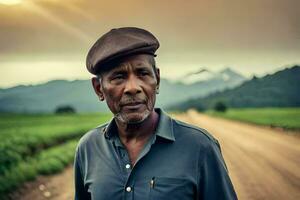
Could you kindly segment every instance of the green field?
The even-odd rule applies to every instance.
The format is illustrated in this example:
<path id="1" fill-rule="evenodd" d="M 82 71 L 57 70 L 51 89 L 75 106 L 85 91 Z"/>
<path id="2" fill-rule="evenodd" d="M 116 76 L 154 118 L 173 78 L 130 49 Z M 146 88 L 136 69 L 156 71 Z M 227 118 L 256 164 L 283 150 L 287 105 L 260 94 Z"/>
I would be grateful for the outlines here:
<path id="1" fill-rule="evenodd" d="M 230 109 L 225 112 L 225 113 L 213 111 L 207 111 L 206 113 L 210 115 L 215 116 L 227 118 L 241 121 L 246 122 L 254 123 L 254 124 L 270 126 L 275 127 L 280 127 L 285 129 L 294 130 L 300 130 L 300 108 L 247 108 L 245 109 Z"/>
<path id="2" fill-rule="evenodd" d="M 9 114 L 0 114 L 0 200 L 8 192 L 18 187 L 26 181 L 35 179 L 39 174 L 51 174 L 63 170 L 66 165 L 72 163 L 78 139 L 87 131 L 107 121 L 111 118 L 111 114 L 77 114 L 53 115 L 39 114 L 31 115 Z"/>

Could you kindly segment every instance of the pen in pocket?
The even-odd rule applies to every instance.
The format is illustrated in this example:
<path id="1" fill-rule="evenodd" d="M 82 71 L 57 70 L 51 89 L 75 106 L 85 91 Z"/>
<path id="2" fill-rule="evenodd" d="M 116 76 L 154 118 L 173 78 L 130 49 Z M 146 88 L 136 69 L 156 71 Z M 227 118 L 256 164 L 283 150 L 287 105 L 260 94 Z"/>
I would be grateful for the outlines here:
<path id="1" fill-rule="evenodd" d="M 154 188 L 155 181 L 155 177 L 153 177 L 150 181 L 150 188 Z"/>

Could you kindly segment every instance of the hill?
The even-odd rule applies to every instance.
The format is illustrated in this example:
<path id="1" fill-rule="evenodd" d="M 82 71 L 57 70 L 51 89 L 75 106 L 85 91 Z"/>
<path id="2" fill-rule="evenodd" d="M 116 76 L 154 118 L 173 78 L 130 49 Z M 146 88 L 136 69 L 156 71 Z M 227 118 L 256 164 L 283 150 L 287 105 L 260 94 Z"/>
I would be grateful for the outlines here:
<path id="1" fill-rule="evenodd" d="M 47 112 L 53 112 L 59 106 L 69 105 L 76 109 L 79 112 L 89 112 L 108 111 L 106 104 L 102 102 L 100 103 L 94 93 L 90 80 L 77 80 L 73 81 L 59 80 L 55 80 L 46 83 L 37 85 L 21 86 L 5 89 L 0 89 L 0 112 L 34 113 Z M 161 79 L 160 93 L 157 98 L 157 106 L 164 108 L 173 104 L 181 102 L 188 99 L 207 95 L 213 92 L 222 90 L 233 87 L 245 80 L 243 76 L 236 73 L 229 69 L 224 70 L 216 73 L 208 79 L 194 82 L 190 84 L 186 84 L 179 81 L 173 82 L 166 79 Z M 225 78 L 224 73 L 232 72 Z"/>
<path id="2" fill-rule="evenodd" d="M 19 86 L 0 91 L 0 111 L 3 112 L 22 112 L 20 113 L 54 112 L 57 106 L 65 105 L 69 105 L 73 107 L 80 112 L 96 112 L 100 110 L 104 111 L 106 108 L 105 104 L 98 103 L 97 98 L 92 88 L 89 80 L 79 80 L 71 81 L 59 80 L 55 80 L 46 83 L 37 85 L 29 86 Z"/>
<path id="3" fill-rule="evenodd" d="M 199 71 L 209 71 L 205 69 L 201 69 L 195 72 L 184 75 L 178 80 L 174 82 L 164 79 L 161 80 L 160 89 L 160 93 L 157 97 L 157 103 L 156 105 L 161 107 L 166 108 L 171 105 L 185 101 L 191 98 L 203 97 L 208 95 L 217 91 L 222 91 L 226 89 L 235 87 L 247 80 L 245 77 L 229 68 L 224 69 L 218 72 L 209 72 L 209 76 L 203 77 Z"/>
<path id="4" fill-rule="evenodd" d="M 239 86 L 233 89 L 228 89 L 222 92 L 217 92 L 207 96 L 208 97 L 191 99 L 187 101 L 169 107 L 169 109 L 184 110 L 190 108 L 205 109 L 209 109 L 214 107 L 217 102 L 221 102 L 225 103 L 229 107 L 237 108 L 248 107 L 293 107 L 300 106 L 300 66 L 296 66 L 290 67 L 272 74 L 267 75 L 261 78 L 254 77 L 250 80 L 245 82 Z"/>

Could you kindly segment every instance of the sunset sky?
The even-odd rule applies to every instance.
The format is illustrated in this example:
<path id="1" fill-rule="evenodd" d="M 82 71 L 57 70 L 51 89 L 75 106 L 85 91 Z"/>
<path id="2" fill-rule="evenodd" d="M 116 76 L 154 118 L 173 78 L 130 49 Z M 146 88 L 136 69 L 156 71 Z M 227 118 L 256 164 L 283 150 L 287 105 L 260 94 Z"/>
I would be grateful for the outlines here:
<path id="1" fill-rule="evenodd" d="M 161 46 L 158 51 L 157 63 L 163 77 L 170 78 L 175 78 L 203 67 L 216 71 L 229 67 L 249 77 L 254 74 L 261 76 L 295 64 L 300 64 L 300 0 L 191 0 L 187 1 L 181 0 L 165 1 L 126 0 L 120 1 L 108 0 L 0 0 L 0 89 L 21 84 L 35 84 L 54 79 L 86 79 L 92 76 L 85 69 L 85 57 L 91 45 L 104 33 L 115 27 L 132 26 L 144 28 L 151 32 L 159 39 Z"/>

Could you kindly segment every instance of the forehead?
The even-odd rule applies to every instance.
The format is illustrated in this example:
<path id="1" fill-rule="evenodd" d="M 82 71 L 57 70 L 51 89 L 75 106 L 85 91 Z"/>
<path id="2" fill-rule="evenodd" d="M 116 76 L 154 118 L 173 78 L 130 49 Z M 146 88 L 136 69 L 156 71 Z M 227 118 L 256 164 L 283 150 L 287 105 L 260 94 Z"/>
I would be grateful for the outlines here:
<path id="1" fill-rule="evenodd" d="M 150 56 L 152 55 L 143 54 L 139 54 L 137 55 L 129 56 L 109 64 L 103 72 L 105 74 L 110 73 L 121 70 L 125 70 L 133 67 L 134 68 L 152 68 L 152 65 L 150 61 Z"/>
<path id="2" fill-rule="evenodd" d="M 123 59 L 113 68 L 112 67 L 112 71 L 116 70 L 123 69 L 130 67 L 137 68 L 141 67 L 146 68 L 150 68 L 152 67 L 150 61 L 149 55 L 139 54 L 141 55 L 136 55 L 128 57 Z"/>

